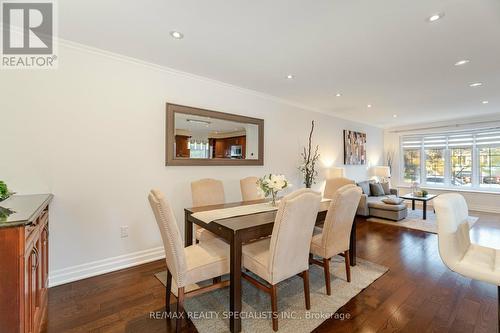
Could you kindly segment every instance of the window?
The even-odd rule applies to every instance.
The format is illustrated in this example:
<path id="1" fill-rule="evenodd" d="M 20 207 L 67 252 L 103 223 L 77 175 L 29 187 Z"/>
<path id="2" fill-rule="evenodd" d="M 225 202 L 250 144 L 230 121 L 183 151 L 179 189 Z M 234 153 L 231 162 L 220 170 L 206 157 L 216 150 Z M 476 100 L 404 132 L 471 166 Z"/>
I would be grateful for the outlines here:
<path id="1" fill-rule="evenodd" d="M 404 182 L 420 182 L 420 149 L 404 149 Z"/>
<path id="2" fill-rule="evenodd" d="M 209 158 L 209 146 L 208 142 L 207 142 L 192 140 L 189 145 L 190 147 L 190 158 L 202 158 L 204 159 Z"/>
<path id="3" fill-rule="evenodd" d="M 451 186 L 471 186 L 472 182 L 472 148 L 451 148 Z"/>
<path id="4" fill-rule="evenodd" d="M 402 137 L 401 141 L 402 163 L 401 179 L 406 183 L 418 182 L 426 185 L 455 188 L 460 187 L 475 189 L 495 189 L 500 191 L 500 130 L 478 130 L 467 132 L 444 134 L 436 134 L 421 136 Z"/>
<path id="5" fill-rule="evenodd" d="M 480 148 L 479 151 L 480 173 L 479 180 L 481 187 L 491 187 L 500 188 L 500 148 Z"/>
<path id="6" fill-rule="evenodd" d="M 445 155 L 444 157 L 445 152 L 444 149 L 436 148 L 432 149 L 425 149 L 425 175 L 426 183 L 431 184 L 444 184 L 445 178 Z"/>

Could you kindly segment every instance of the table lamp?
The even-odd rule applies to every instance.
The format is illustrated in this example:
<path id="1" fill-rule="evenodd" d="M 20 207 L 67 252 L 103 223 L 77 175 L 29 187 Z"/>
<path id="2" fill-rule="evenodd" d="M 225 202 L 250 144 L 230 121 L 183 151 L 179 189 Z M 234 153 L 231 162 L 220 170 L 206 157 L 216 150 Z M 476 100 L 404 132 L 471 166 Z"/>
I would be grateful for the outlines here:
<path id="1" fill-rule="evenodd" d="M 390 170 L 391 169 L 387 166 L 377 166 L 373 167 L 373 174 L 382 182 L 388 182 L 390 177 L 391 177 Z"/>
<path id="2" fill-rule="evenodd" d="M 338 178 L 345 177 L 345 168 L 341 167 L 332 167 L 328 169 L 328 178 Z"/>

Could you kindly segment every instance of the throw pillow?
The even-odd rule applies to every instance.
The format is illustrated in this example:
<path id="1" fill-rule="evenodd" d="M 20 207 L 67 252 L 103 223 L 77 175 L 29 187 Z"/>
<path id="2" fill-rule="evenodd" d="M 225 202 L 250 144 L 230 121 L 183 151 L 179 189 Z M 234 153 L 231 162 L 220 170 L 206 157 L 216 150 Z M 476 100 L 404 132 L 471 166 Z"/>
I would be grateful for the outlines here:
<path id="1" fill-rule="evenodd" d="M 391 194 L 390 190 L 390 186 L 389 182 L 385 182 L 381 183 L 381 185 L 383 189 L 385 195 L 389 195 Z"/>
<path id="2" fill-rule="evenodd" d="M 363 193 L 369 196 L 371 195 L 370 190 L 370 182 L 368 181 L 362 181 L 364 182 L 360 182 L 356 184 L 362 189 Z"/>
<path id="3" fill-rule="evenodd" d="M 371 183 L 369 184 L 370 188 L 370 191 L 372 196 L 383 196 L 385 195 L 384 190 L 381 184 L 379 183 Z"/>
<path id="4" fill-rule="evenodd" d="M 382 202 L 386 204 L 395 205 L 399 205 L 399 204 L 403 203 L 404 200 L 400 198 L 394 197 L 390 197 L 392 198 L 388 198 L 382 199 Z"/>

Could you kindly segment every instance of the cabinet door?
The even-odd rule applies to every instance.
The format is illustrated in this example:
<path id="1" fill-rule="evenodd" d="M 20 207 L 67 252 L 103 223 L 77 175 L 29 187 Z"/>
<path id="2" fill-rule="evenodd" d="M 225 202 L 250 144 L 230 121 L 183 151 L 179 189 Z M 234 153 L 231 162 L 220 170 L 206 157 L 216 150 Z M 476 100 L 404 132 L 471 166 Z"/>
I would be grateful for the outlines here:
<path id="1" fill-rule="evenodd" d="M 35 255 L 34 243 L 30 242 L 26 247 L 24 264 L 24 333 L 32 333 L 34 329 L 34 317 L 36 293 L 36 279 L 34 275 L 35 259 L 36 253 Z"/>
<path id="2" fill-rule="evenodd" d="M 48 274 L 49 264 L 48 260 L 49 240 L 49 231 L 48 220 L 42 227 L 40 237 L 40 256 L 39 273 L 41 277 L 40 290 L 40 298 L 39 309 L 40 316 L 36 325 L 38 325 L 40 329 L 36 332 L 42 332 L 46 330 L 47 324 L 47 317 L 48 295 Z"/>
<path id="3" fill-rule="evenodd" d="M 215 142 L 215 157 L 218 158 L 224 158 L 225 156 L 225 150 L 226 146 L 224 140 L 218 139 Z"/>
<path id="4" fill-rule="evenodd" d="M 189 138 L 188 136 L 184 136 L 176 135 L 175 139 L 176 145 L 176 157 L 190 157 L 190 149 L 188 148 Z"/>
<path id="5" fill-rule="evenodd" d="M 42 269 L 41 265 L 42 254 L 40 250 L 41 248 L 41 238 L 37 238 L 34 245 L 35 255 L 32 269 L 33 271 L 33 295 L 34 299 L 33 304 L 33 332 L 40 332 L 41 315 L 42 293 Z"/>
<path id="6" fill-rule="evenodd" d="M 48 260 L 49 250 L 49 228 L 48 221 L 43 228 L 42 230 L 41 239 L 41 264 L 40 262 L 42 278 L 42 284 L 41 282 L 42 289 L 46 290 L 48 287 L 48 274 L 49 264 Z"/>

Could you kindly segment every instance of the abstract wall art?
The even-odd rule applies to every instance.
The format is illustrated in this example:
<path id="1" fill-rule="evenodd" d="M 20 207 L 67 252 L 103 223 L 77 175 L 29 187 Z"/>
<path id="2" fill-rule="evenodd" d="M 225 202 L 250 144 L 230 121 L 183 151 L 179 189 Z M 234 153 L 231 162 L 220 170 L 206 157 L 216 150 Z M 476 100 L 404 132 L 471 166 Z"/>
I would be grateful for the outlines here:
<path id="1" fill-rule="evenodd" d="M 366 133 L 357 132 L 348 130 L 344 130 L 344 164 L 349 165 L 366 165 Z"/>

